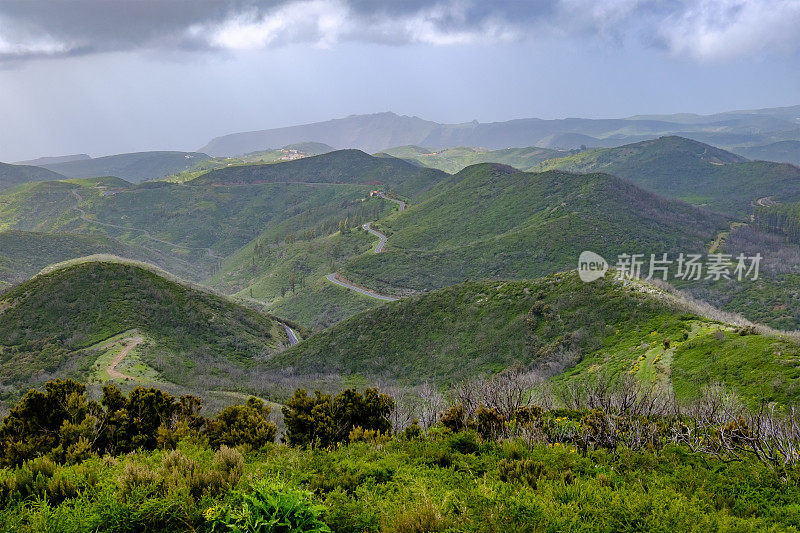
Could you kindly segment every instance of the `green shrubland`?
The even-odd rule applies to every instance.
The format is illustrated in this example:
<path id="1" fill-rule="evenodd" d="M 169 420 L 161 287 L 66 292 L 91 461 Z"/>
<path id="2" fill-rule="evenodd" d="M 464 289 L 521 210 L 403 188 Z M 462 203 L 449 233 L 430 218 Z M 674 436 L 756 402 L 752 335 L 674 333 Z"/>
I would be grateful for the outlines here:
<path id="1" fill-rule="evenodd" d="M 18 442 L 34 441 L 40 445 L 35 455 L 9 462 L 0 472 L 0 531 L 297 531 L 302 532 L 553 531 L 797 531 L 800 526 L 800 473 L 796 468 L 798 435 L 790 430 L 792 414 L 742 409 L 723 389 L 708 388 L 689 406 L 674 411 L 667 404 L 656 407 L 651 391 L 629 388 L 622 382 L 587 382 L 579 395 L 556 394 L 579 401 L 570 407 L 542 407 L 515 393 L 518 378 L 509 373 L 466 393 L 454 390 L 449 407 L 443 404 L 438 423 L 423 429 L 415 422 L 384 431 L 361 428 L 390 423 L 383 409 L 371 413 L 362 407 L 381 397 L 379 392 L 345 390 L 336 397 L 353 408 L 327 410 L 329 416 L 305 420 L 313 431 L 333 424 L 355 425 L 347 438 L 326 443 L 289 440 L 288 444 L 253 441 L 243 434 L 237 446 L 213 443 L 209 434 L 211 424 L 227 424 L 228 416 L 202 420 L 186 398 L 162 403 L 156 390 L 124 396 L 109 389 L 102 405 L 89 405 L 101 415 L 125 421 L 132 411 L 153 414 L 173 408 L 177 416 L 163 418 L 156 443 L 137 439 L 150 429 L 125 433 L 128 446 L 104 452 L 91 448 L 83 456 L 62 456 L 63 443 L 46 443 L 39 436 L 50 432 L 18 434 Z M 53 382 L 45 393 L 31 393 L 0 428 L 0 450 L 8 449 L 10 428 L 28 416 L 35 426 L 45 421 L 32 407 L 34 394 L 55 398 L 70 397 L 70 406 L 86 402 L 77 383 Z M 46 423 L 67 428 L 76 411 L 58 410 Z M 286 406 L 289 415 L 302 415 L 306 401 L 322 405 L 299 390 L 294 407 Z M 94 424 L 96 435 L 107 435 L 106 425 Z M 139 394 L 151 410 L 134 406 Z M 251 400 L 243 409 L 264 410 Z M 174 438 L 162 438 L 172 423 Z"/>

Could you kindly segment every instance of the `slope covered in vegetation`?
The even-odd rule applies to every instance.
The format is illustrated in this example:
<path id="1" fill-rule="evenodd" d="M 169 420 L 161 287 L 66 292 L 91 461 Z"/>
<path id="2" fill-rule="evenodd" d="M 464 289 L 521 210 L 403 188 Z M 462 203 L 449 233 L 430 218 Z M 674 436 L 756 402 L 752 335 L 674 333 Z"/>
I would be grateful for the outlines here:
<path id="1" fill-rule="evenodd" d="M 189 269 L 180 261 L 173 257 L 160 253 L 156 250 L 125 244 L 117 240 L 101 235 L 85 235 L 70 233 L 42 233 L 11 230 L 0 232 L 0 280 L 10 284 L 18 283 L 33 276 L 46 267 L 53 264 L 90 255 L 107 254 L 152 263 L 181 277 L 192 277 L 193 270 Z"/>
<path id="2" fill-rule="evenodd" d="M 380 222 L 377 227 L 389 235 L 386 253 L 362 256 L 347 263 L 342 272 L 348 279 L 390 293 L 399 289 L 433 289 L 470 279 L 528 278 L 574 268 L 581 251 L 593 250 L 614 264 L 618 254 L 687 252 L 700 250 L 715 237 L 717 230 L 727 226 L 724 218 L 676 201 L 670 201 L 643 190 L 626 181 L 604 174 L 576 175 L 563 172 L 525 173 L 493 164 L 470 166 L 451 178 L 452 185 L 439 187 L 430 198 Z"/>
<path id="3" fill-rule="evenodd" d="M 602 368 L 615 375 L 630 373 L 648 384 L 671 383 L 683 398 L 696 393 L 699 385 L 720 380 L 750 398 L 763 397 L 783 401 L 800 399 L 800 371 L 796 368 L 800 355 L 800 345 L 792 340 L 764 335 L 738 335 L 742 330 L 691 313 L 689 305 L 649 285 L 623 283 L 610 278 L 585 285 L 574 272 L 528 281 L 498 282 L 471 282 L 390 303 L 347 319 L 283 353 L 270 362 L 277 367 L 292 367 L 296 373 L 324 372 L 363 377 L 370 380 L 395 379 L 414 384 L 430 381 L 445 383 L 518 365 L 545 379 L 569 369 L 568 376 L 594 372 Z"/>
<path id="4" fill-rule="evenodd" d="M 281 325 L 273 318 L 235 304 L 219 296 L 178 283 L 140 265 L 123 262 L 91 261 L 70 265 L 47 272 L 15 287 L 0 296 L 0 374 L 5 397 L 12 397 L 53 375 L 87 378 L 98 354 L 90 349 L 102 341 L 132 330 L 145 339 L 140 358 L 158 373 L 162 381 L 198 389 L 227 387 L 229 391 L 253 385 L 246 376 L 245 370 L 286 343 L 286 335 Z"/>
<path id="5" fill-rule="evenodd" d="M 434 168 L 450 173 L 456 173 L 468 166 L 480 163 L 500 163 L 519 169 L 528 169 L 545 160 L 564 156 L 565 152 L 552 149 L 535 147 L 511 148 L 500 150 L 488 150 L 470 147 L 454 147 L 437 150 L 416 146 L 404 146 L 385 150 L 383 153 L 402 159 L 416 162 L 427 167 Z"/>
<path id="6" fill-rule="evenodd" d="M 206 154 L 195 152 L 156 151 L 129 153 L 43 165 L 46 168 L 71 178 L 87 178 L 101 176 L 115 176 L 134 183 L 155 179 L 173 174 L 188 169 L 209 158 Z"/>
<path id="7" fill-rule="evenodd" d="M 50 170 L 41 167 L 26 165 L 20 165 L 0 163 L 0 190 L 12 187 L 19 184 L 31 181 L 35 181 L 56 180 L 65 177 Z"/>
<path id="8" fill-rule="evenodd" d="M 651 141 L 645 141 L 616 148 L 588 150 L 562 158 L 546 161 L 533 168 L 537 171 L 555 169 L 584 173 L 605 172 L 627 179 L 644 188 L 671 198 L 676 198 L 717 211 L 742 216 L 752 211 L 752 205 L 760 198 L 775 195 L 785 199 L 800 197 L 800 169 L 791 165 L 759 161 L 751 162 L 739 156 L 703 143 L 679 137 L 664 137 Z"/>
<path id="9" fill-rule="evenodd" d="M 279 182 L 324 183 L 336 183 L 386 185 L 391 187 L 402 195 L 413 196 L 427 189 L 447 174 L 431 169 L 425 169 L 394 157 L 375 157 L 358 150 L 341 150 L 278 164 L 232 166 L 209 172 L 189 182 L 192 186 L 212 184 L 245 184 Z"/>

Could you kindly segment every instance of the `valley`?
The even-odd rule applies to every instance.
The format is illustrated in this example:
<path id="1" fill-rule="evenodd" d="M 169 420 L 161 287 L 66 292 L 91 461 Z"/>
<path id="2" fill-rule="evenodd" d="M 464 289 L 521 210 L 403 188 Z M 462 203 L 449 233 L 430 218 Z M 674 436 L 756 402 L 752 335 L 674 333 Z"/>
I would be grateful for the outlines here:
<path id="1" fill-rule="evenodd" d="M 800 0 L 575 1 L 455 0 L 380 2 L 358 0 L 32 1 L 0 1 L 0 521 L 0 533 L 800 533 L 800 104 Z"/>

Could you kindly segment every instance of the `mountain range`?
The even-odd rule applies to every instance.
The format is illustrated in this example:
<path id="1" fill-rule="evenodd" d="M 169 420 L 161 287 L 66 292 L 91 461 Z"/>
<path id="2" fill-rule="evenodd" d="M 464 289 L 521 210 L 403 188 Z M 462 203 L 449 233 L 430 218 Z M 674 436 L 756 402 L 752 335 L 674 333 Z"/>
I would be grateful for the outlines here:
<path id="1" fill-rule="evenodd" d="M 685 114 L 636 116 L 619 119 L 590 119 L 572 118 L 548 120 L 533 118 L 487 123 L 475 121 L 455 124 L 443 124 L 412 116 L 399 115 L 389 112 L 364 115 L 352 115 L 344 118 L 302 125 L 225 135 L 213 139 L 197 151 L 216 156 L 232 156 L 305 141 L 323 142 L 337 148 L 357 148 L 369 152 L 376 152 L 398 146 L 413 145 L 439 148 L 466 146 L 500 149 L 511 147 L 538 146 L 546 148 L 613 147 L 665 135 L 677 135 L 724 147 L 764 145 L 784 140 L 800 140 L 800 106 L 736 111 L 707 115 Z"/>

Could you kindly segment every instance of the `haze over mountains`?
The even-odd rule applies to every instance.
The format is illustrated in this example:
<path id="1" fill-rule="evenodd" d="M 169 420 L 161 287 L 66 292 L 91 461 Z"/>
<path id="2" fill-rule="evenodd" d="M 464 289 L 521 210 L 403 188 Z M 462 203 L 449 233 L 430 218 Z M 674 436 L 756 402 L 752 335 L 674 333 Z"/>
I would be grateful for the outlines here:
<path id="1" fill-rule="evenodd" d="M 635 116 L 621 119 L 589 119 L 573 118 L 549 120 L 531 118 L 489 123 L 469 122 L 457 124 L 443 124 L 411 116 L 398 115 L 390 112 L 353 116 L 316 123 L 226 135 L 213 139 L 197 151 L 216 156 L 231 156 L 304 141 L 322 142 L 337 148 L 357 148 L 371 153 L 399 146 L 412 145 L 439 148 L 458 146 L 476 146 L 492 149 L 531 146 L 570 149 L 585 145 L 589 147 L 611 147 L 665 135 L 678 135 L 724 147 L 758 145 L 787 140 L 800 140 L 800 106 L 736 111 L 707 115 L 684 114 Z"/>

